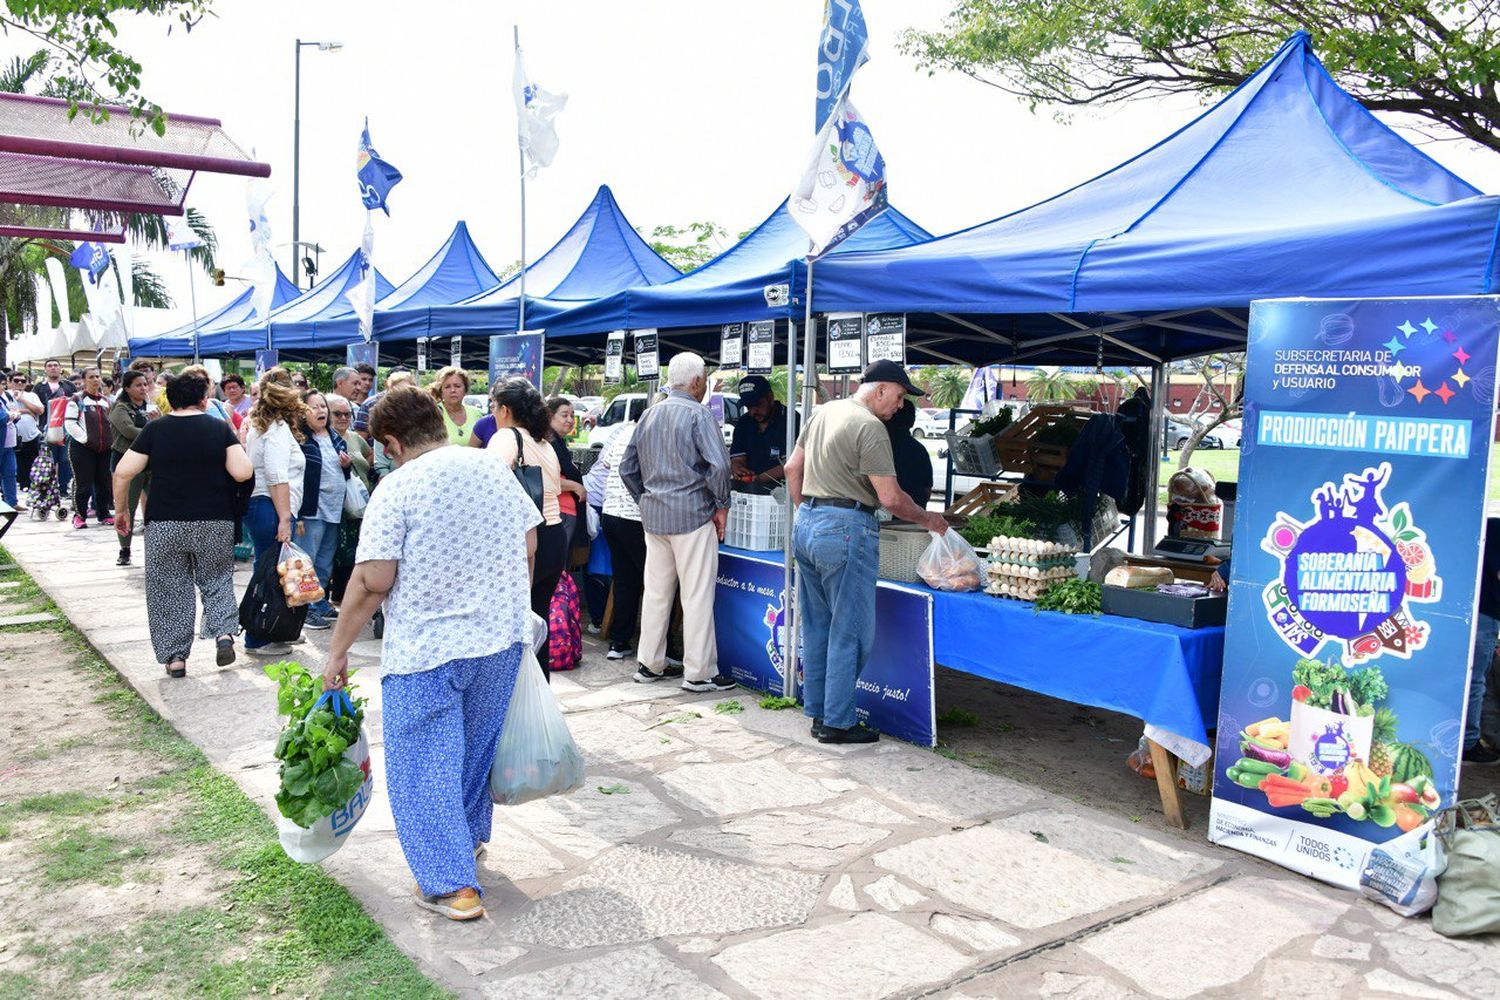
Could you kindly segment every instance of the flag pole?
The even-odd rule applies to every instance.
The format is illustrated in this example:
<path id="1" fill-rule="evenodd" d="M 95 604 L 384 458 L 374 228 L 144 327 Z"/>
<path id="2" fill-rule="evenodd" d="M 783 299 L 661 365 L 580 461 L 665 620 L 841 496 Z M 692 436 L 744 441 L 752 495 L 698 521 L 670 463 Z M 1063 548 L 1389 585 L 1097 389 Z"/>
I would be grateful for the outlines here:
<path id="1" fill-rule="evenodd" d="M 518 160 L 520 171 L 520 260 L 518 317 L 517 332 L 525 330 L 526 295 L 525 290 L 526 260 L 526 174 L 525 153 L 520 142 L 520 130 L 521 124 L 518 120 Z M 519 35 L 518 26 L 513 24 L 514 42 L 516 58 L 520 57 Z"/>
<path id="2" fill-rule="evenodd" d="M 190 254 L 190 250 L 184 249 L 184 257 L 189 273 L 190 299 L 191 303 L 193 323 L 193 338 L 194 364 L 198 364 L 200 360 L 200 336 L 198 326 L 198 315 L 196 307 L 195 281 Z"/>

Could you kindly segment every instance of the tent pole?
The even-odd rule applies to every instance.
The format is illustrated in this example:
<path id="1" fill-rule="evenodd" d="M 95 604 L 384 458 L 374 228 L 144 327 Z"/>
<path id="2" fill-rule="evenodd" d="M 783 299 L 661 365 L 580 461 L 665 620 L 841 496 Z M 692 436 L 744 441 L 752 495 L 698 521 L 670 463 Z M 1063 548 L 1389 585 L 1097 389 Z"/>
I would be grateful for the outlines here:
<path id="1" fill-rule="evenodd" d="M 184 259 L 189 271 L 190 297 L 193 321 L 193 359 L 195 365 L 200 363 L 200 337 L 198 327 L 198 315 L 196 306 L 195 283 L 192 264 L 189 251 L 184 249 Z"/>
<path id="2" fill-rule="evenodd" d="M 1150 434 L 1150 444 L 1148 448 L 1148 461 L 1150 468 L 1145 503 L 1145 522 L 1142 533 L 1142 555 L 1149 555 L 1156 547 L 1159 510 L 1158 495 L 1162 454 L 1162 441 L 1166 401 L 1165 397 L 1167 381 L 1165 364 L 1157 363 L 1152 366 Z"/>
<path id="3" fill-rule="evenodd" d="M 516 333 L 526 330 L 526 296 L 525 285 L 526 263 L 526 168 L 524 151 L 520 144 L 518 130 L 518 157 L 520 180 L 520 257 L 518 321 Z M 513 25 L 515 53 L 518 60 L 520 55 L 518 26 Z"/>
<path id="4" fill-rule="evenodd" d="M 786 530 L 783 547 L 784 567 L 783 614 L 783 697 L 795 698 L 797 689 L 796 676 L 797 623 L 795 603 L 795 564 L 792 527 L 795 511 L 791 491 L 786 490 L 785 517 Z M 787 376 L 786 400 L 790 413 L 795 414 L 797 394 L 797 332 L 795 320 L 788 319 Z M 795 443 L 795 419 L 788 419 L 784 453 L 788 460 Z"/>

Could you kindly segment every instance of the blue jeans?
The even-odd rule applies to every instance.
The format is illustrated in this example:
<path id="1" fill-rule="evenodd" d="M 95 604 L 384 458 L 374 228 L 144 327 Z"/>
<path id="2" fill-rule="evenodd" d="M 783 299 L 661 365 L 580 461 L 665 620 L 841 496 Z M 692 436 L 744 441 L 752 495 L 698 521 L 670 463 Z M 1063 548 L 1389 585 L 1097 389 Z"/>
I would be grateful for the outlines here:
<path id="1" fill-rule="evenodd" d="M 280 545 L 275 539 L 279 519 L 273 503 L 268 497 L 254 496 L 249 500 L 243 523 L 250 536 L 255 558 L 257 562 L 264 551 Z M 255 638 L 248 632 L 244 632 L 244 643 L 247 650 L 266 645 L 264 641 Z"/>
<path id="2" fill-rule="evenodd" d="M 314 518 L 308 518 L 300 521 L 303 531 L 301 535 L 294 535 L 294 542 L 306 551 L 311 558 L 320 583 L 325 591 L 325 597 L 309 606 L 310 613 L 324 615 L 333 610 L 327 596 L 332 584 L 333 564 L 337 548 L 339 521 L 325 521 Z"/>
<path id="3" fill-rule="evenodd" d="M 0 447 L 0 498 L 8 505 L 14 509 L 18 502 L 17 487 L 17 450 L 13 447 Z"/>
<path id="4" fill-rule="evenodd" d="M 1463 746 L 1465 750 L 1473 748 L 1479 741 L 1481 734 L 1481 717 L 1485 698 L 1487 678 L 1500 636 L 1500 620 L 1477 611 L 1473 664 L 1471 671 Z"/>
<path id="5" fill-rule="evenodd" d="M 812 507 L 804 504 L 797 510 L 793 546 L 799 577 L 797 598 L 801 611 L 804 713 L 828 726 L 845 730 L 856 725 L 855 701 L 856 681 L 869 657 L 875 637 L 876 580 L 879 561 L 879 529 L 871 513 L 834 507 Z"/>
<path id="6" fill-rule="evenodd" d="M 61 444 L 50 444 L 46 445 L 57 468 L 59 490 L 63 497 L 67 497 L 72 479 L 72 471 L 68 456 L 68 446 L 66 441 Z"/>

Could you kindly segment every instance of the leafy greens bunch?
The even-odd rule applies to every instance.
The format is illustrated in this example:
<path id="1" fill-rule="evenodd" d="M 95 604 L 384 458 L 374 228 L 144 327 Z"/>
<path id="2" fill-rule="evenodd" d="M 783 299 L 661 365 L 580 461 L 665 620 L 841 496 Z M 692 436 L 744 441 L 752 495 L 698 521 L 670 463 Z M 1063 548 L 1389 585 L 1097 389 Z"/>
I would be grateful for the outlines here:
<path id="1" fill-rule="evenodd" d="M 1298 661 L 1292 672 L 1293 684 L 1305 686 L 1311 692 L 1305 703 L 1312 707 L 1329 709 L 1334 690 L 1343 690 L 1359 704 L 1356 714 L 1362 716 L 1374 715 L 1376 704 L 1389 696 L 1389 687 L 1380 669 L 1374 665 L 1348 672 L 1337 663 L 1305 658 Z"/>
<path id="2" fill-rule="evenodd" d="M 1037 598 L 1034 606 L 1037 611 L 1051 610 L 1069 614 L 1099 615 L 1102 610 L 1102 588 L 1100 584 L 1083 579 L 1068 579 L 1052 585 L 1042 592 Z"/>
<path id="3" fill-rule="evenodd" d="M 345 751 L 359 740 L 365 698 L 352 698 L 354 713 L 336 714 L 328 703 L 318 704 L 323 685 L 297 662 L 281 662 L 268 665 L 264 673 L 278 684 L 278 712 L 290 718 L 276 744 L 274 755 L 280 762 L 281 786 L 275 797 L 280 813 L 303 828 L 310 828 L 315 822 L 347 804 L 364 782 L 364 771 L 344 757 Z"/>

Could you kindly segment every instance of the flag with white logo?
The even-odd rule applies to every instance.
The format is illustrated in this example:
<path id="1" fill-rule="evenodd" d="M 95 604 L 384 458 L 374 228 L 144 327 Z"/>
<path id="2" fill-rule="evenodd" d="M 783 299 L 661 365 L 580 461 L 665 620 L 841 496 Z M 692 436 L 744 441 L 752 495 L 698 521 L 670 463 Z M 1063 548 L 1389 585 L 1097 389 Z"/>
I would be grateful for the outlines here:
<path id="1" fill-rule="evenodd" d="M 518 45 L 515 52 L 515 59 L 513 87 L 518 119 L 518 143 L 531 167 L 524 176 L 530 178 L 542 167 L 550 165 L 556 154 L 559 142 L 552 120 L 566 105 L 568 95 L 551 93 L 539 87 L 526 72 L 521 50 Z"/>
<path id="2" fill-rule="evenodd" d="M 817 90 L 815 121 L 815 131 L 821 131 L 839 100 L 845 93 L 856 70 L 868 60 L 868 35 L 864 17 L 858 0 L 826 0 L 818 51 Z"/>
<path id="3" fill-rule="evenodd" d="M 367 212 L 366 221 L 359 254 L 360 279 L 349 290 L 346 294 L 358 319 L 360 334 L 365 343 L 369 343 L 373 334 L 373 315 L 376 293 L 375 270 L 372 263 L 373 242 L 374 236 L 371 213 Z"/>
<path id="4" fill-rule="evenodd" d="M 391 189 L 402 180 L 401 172 L 380 157 L 371 143 L 367 118 L 357 150 L 357 178 L 362 202 L 367 209 L 382 209 L 389 216 L 387 198 Z"/>
<path id="5" fill-rule="evenodd" d="M 182 251 L 194 249 L 202 246 L 204 242 L 192 228 L 187 224 L 186 217 L 165 217 L 165 223 L 168 248 L 173 251 Z"/>
<path id="6" fill-rule="evenodd" d="M 888 203 L 884 161 L 873 136 L 847 94 L 837 104 L 815 141 L 806 171 L 788 201 L 788 210 L 794 221 L 809 235 L 812 258 L 821 255 L 851 235 L 886 208 Z"/>
<path id="7" fill-rule="evenodd" d="M 273 193 L 271 186 L 263 180 L 255 179 L 247 183 L 247 211 L 251 236 L 252 256 L 243 269 L 252 286 L 251 303 L 255 319 L 259 322 L 269 322 L 277 281 L 277 269 L 271 249 L 272 234 L 268 210 L 268 205 Z"/>
<path id="8" fill-rule="evenodd" d="M 72 266 L 87 273 L 90 284 L 97 284 L 100 275 L 108 268 L 110 259 L 108 252 L 102 244 L 89 241 L 79 245 L 70 255 L 69 261 Z"/>

